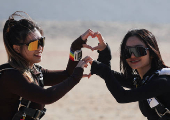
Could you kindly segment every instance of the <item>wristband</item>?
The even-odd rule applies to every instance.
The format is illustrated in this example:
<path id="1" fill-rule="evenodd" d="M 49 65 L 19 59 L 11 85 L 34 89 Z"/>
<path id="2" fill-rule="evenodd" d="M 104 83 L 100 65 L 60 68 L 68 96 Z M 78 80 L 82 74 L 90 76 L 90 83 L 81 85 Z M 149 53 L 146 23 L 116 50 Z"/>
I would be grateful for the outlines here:
<path id="1" fill-rule="evenodd" d="M 82 57 L 82 50 L 77 50 L 73 52 L 70 48 L 70 59 L 73 61 L 79 61 Z"/>

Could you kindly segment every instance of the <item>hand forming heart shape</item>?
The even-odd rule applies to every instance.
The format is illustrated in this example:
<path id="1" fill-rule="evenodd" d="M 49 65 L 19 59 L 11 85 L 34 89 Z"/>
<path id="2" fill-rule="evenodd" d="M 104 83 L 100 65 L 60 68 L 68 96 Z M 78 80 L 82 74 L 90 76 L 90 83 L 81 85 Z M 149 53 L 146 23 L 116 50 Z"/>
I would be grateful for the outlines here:
<path id="1" fill-rule="evenodd" d="M 90 36 L 93 38 L 97 37 L 99 42 L 99 44 L 97 46 L 93 47 L 89 46 L 91 45 L 83 44 L 84 49 L 85 48 L 87 48 L 93 50 L 91 51 L 96 50 L 97 50 L 101 51 L 105 49 L 106 47 L 106 43 L 100 32 L 94 32 L 90 29 L 88 29 L 85 33 L 81 35 L 82 39 L 85 40 Z M 87 56 L 81 60 L 85 61 L 86 64 L 89 63 L 91 64 L 93 60 L 90 56 Z M 91 74 L 91 73 L 87 74 L 84 74 L 83 77 L 87 77 L 90 78 Z M 87 65 L 83 66 L 86 67 L 87 67 Z"/>
<path id="2" fill-rule="evenodd" d="M 91 45 L 83 44 L 84 49 L 85 48 L 87 48 L 93 50 L 91 51 L 96 50 L 100 50 L 101 51 L 105 49 L 106 45 L 106 43 L 103 37 L 100 32 L 94 32 L 90 29 L 88 29 L 85 33 L 81 35 L 82 39 L 85 40 L 90 36 L 93 38 L 97 37 L 99 42 L 99 44 L 97 46 L 93 47 L 89 46 Z"/>

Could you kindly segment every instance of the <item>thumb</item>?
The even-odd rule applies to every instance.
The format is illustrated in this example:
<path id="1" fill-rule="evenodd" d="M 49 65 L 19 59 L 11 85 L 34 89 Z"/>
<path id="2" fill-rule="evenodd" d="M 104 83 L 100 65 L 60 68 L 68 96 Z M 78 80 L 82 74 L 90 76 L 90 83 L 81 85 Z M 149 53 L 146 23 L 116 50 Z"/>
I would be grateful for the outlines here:
<path id="1" fill-rule="evenodd" d="M 96 46 L 91 49 L 95 50 L 99 50 L 100 46 Z"/>
<path id="2" fill-rule="evenodd" d="M 83 48 L 87 48 L 93 50 L 93 49 L 90 45 L 84 44 L 83 43 Z"/>

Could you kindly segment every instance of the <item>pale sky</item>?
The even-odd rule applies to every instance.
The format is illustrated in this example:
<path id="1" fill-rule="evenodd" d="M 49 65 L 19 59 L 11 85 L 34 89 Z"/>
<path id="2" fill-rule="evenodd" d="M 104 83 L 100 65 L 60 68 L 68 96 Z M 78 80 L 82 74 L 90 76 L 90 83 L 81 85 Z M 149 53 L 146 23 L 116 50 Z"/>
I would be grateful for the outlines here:
<path id="1" fill-rule="evenodd" d="M 113 21 L 128 22 L 161 23 L 170 23 L 170 18 L 169 14 L 170 8 L 170 0 L 0 0 L 0 20 L 6 20 L 10 14 L 11 15 L 14 12 L 18 10 L 24 11 L 28 13 L 33 19 L 38 20 L 47 20 L 68 21 Z"/>

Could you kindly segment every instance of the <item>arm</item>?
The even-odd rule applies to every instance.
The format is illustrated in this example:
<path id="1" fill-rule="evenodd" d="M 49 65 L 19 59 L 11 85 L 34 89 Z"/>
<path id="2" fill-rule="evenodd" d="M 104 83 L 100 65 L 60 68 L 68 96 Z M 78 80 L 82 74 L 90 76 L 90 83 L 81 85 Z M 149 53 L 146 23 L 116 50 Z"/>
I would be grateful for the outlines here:
<path id="1" fill-rule="evenodd" d="M 5 92 L 6 90 L 8 94 L 9 93 L 15 94 L 31 101 L 42 104 L 49 104 L 54 102 L 58 100 L 62 97 L 68 92 L 79 82 L 82 77 L 83 72 L 83 68 L 79 67 L 76 67 L 72 75 L 62 82 L 58 84 L 53 86 L 46 89 L 42 89 L 44 88 L 38 86 L 35 84 L 30 82 L 28 78 L 24 76 L 17 70 L 8 70 L 4 72 L 1 78 L 1 83 Z"/>
<path id="2" fill-rule="evenodd" d="M 104 77 L 103 75 L 108 72 L 108 73 L 111 72 L 111 73 L 118 81 L 121 85 L 122 86 L 128 88 L 133 88 L 134 87 L 132 81 L 130 79 L 126 79 L 124 75 L 121 73 L 117 72 L 113 70 L 111 70 L 111 68 L 107 66 L 107 65 L 102 63 L 98 61 L 93 61 L 92 63 L 91 72 L 92 76 L 94 74 L 98 75 L 102 78 L 104 79 Z M 100 68 L 100 70 L 103 69 L 107 70 L 104 72 L 103 70 L 104 74 L 100 74 L 98 73 Z M 108 69 L 105 69 L 106 68 L 108 67 Z M 107 76 L 108 75 L 105 76 L 106 78 Z"/>
<path id="3" fill-rule="evenodd" d="M 68 63 L 66 69 L 67 70 L 52 70 L 42 69 L 42 71 L 44 79 L 44 85 L 47 86 L 51 86 L 59 83 L 67 78 L 73 73 L 74 69 L 78 63 L 80 61 L 74 61 L 70 59 L 69 58 Z M 74 51 L 79 50 L 83 47 L 85 47 L 91 49 L 91 46 L 90 46 L 86 44 L 87 40 L 88 37 L 92 35 L 92 31 L 90 29 L 88 30 L 74 41 L 73 42 L 71 45 L 71 51 Z"/>
<path id="4" fill-rule="evenodd" d="M 99 54 L 97 61 L 98 61 L 106 65 L 111 68 L 111 65 L 110 60 L 112 59 L 111 52 L 110 48 L 108 44 L 106 44 L 106 48 L 104 50 L 100 51 L 99 50 L 97 51 Z"/>
<path id="5" fill-rule="evenodd" d="M 44 69 L 42 68 L 43 77 L 44 81 L 44 85 L 47 86 L 51 86 L 59 83 L 66 79 L 73 73 L 74 69 L 78 63 L 78 61 L 73 61 L 70 59 L 69 58 L 68 63 L 66 69 L 67 70 L 52 70 Z M 70 49 L 75 50 L 80 50 L 82 48 L 82 44 L 86 43 L 87 40 L 83 40 L 82 41 L 81 36 L 75 40 L 72 44 Z"/>
<path id="6" fill-rule="evenodd" d="M 109 45 L 107 44 L 102 36 L 99 32 L 97 32 L 93 35 L 96 36 L 97 36 L 99 42 L 98 46 L 94 47 L 93 50 L 97 50 L 97 51 L 99 54 L 97 61 L 100 63 L 100 62 L 104 65 L 109 66 L 107 67 L 111 68 L 111 65 L 110 60 L 112 59 L 111 52 Z M 123 87 L 132 88 L 132 83 L 131 85 L 129 81 L 131 80 L 125 80 L 125 79 L 124 75 L 118 72 L 112 70 L 112 72 L 116 78 L 118 78 L 119 81 Z M 88 61 L 91 65 L 93 61 L 93 60 L 94 59 L 89 56 L 85 56 L 87 57 L 83 58 L 83 60 Z M 93 73 L 94 72 L 90 73 L 89 75 L 84 75 L 84 77 L 88 77 L 89 78 Z"/>
<path id="7" fill-rule="evenodd" d="M 112 58 L 111 53 L 110 47 L 109 46 L 105 41 L 102 35 L 100 34 L 102 33 L 97 32 L 96 31 L 95 36 L 97 36 L 99 42 L 98 46 L 97 46 L 93 48 L 95 51 L 96 49 L 99 54 L 97 61 L 98 61 L 106 65 L 110 68 L 111 68 L 111 64 L 110 62 Z M 114 74 L 114 75 L 119 81 L 123 87 L 125 87 L 132 88 L 132 84 L 130 84 L 130 80 L 127 80 L 126 78 L 126 81 L 124 75 L 123 74 L 112 70 L 112 74 Z"/>
<path id="8" fill-rule="evenodd" d="M 98 75 L 104 79 L 107 86 L 107 87 L 111 93 L 117 101 L 117 102 L 122 103 L 126 103 L 138 101 L 142 100 L 146 100 L 146 99 L 161 95 L 162 94 L 166 92 L 170 89 L 170 81 L 167 79 L 170 79 L 170 77 L 168 78 L 163 78 L 157 77 L 153 79 L 155 80 L 150 81 L 145 85 L 138 88 L 137 88 L 130 90 L 126 90 L 122 87 L 118 81 L 114 76 L 112 73 L 112 72 L 109 67 L 106 66 L 101 63 L 96 64 L 98 63 L 94 61 L 93 60 L 92 67 L 92 73 Z"/>
<path id="9" fill-rule="evenodd" d="M 97 37 L 99 42 L 98 46 L 94 47 L 93 50 L 97 50 L 97 51 L 99 54 L 97 61 L 102 62 L 102 63 L 107 65 L 107 66 L 111 67 L 110 63 L 111 57 L 112 59 L 110 47 L 109 46 L 105 41 L 103 37 L 100 32 L 95 32 L 94 35 L 95 36 Z"/>

